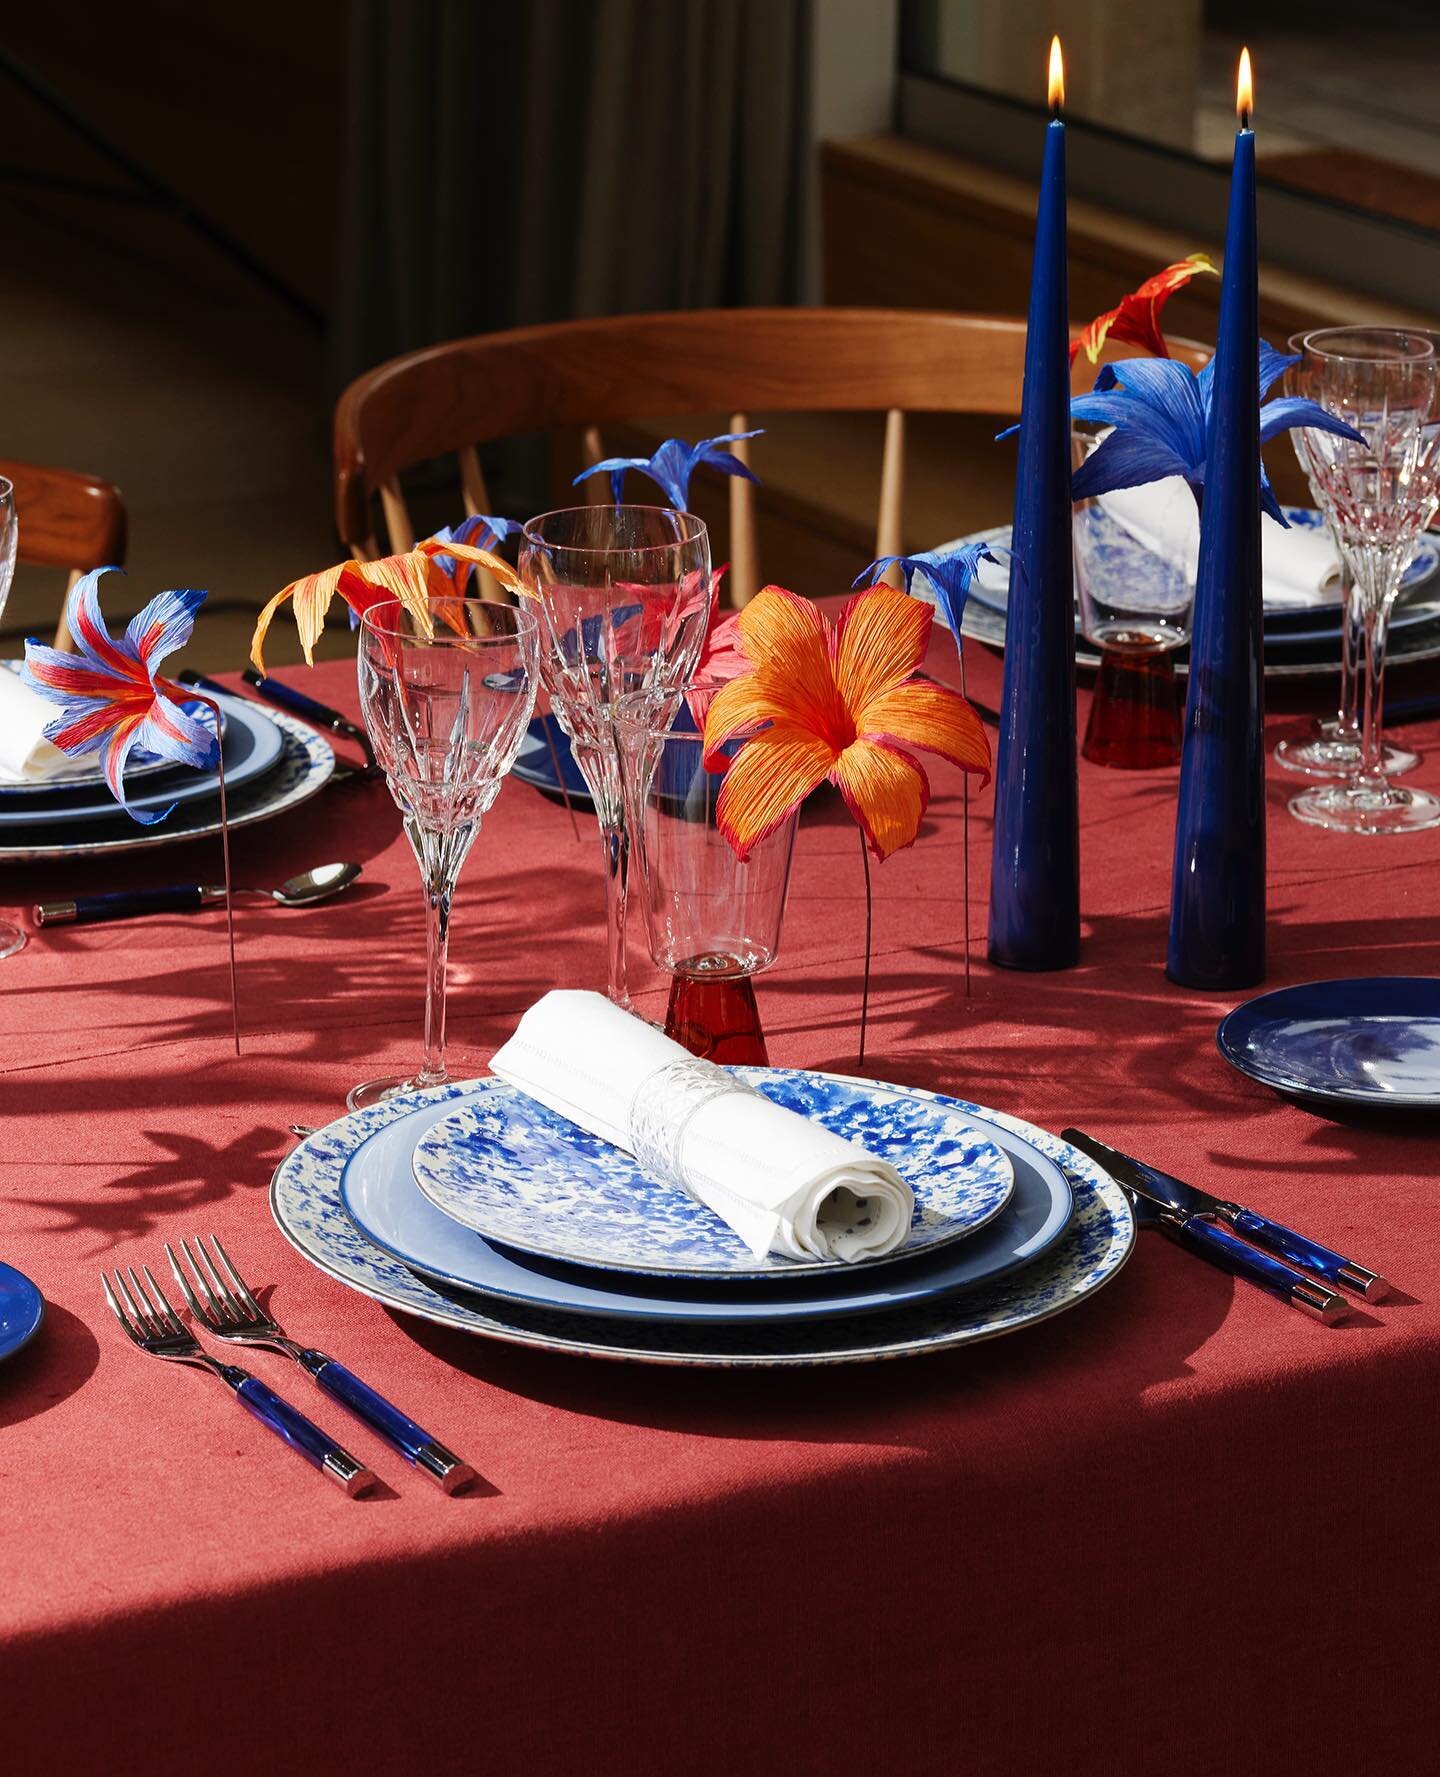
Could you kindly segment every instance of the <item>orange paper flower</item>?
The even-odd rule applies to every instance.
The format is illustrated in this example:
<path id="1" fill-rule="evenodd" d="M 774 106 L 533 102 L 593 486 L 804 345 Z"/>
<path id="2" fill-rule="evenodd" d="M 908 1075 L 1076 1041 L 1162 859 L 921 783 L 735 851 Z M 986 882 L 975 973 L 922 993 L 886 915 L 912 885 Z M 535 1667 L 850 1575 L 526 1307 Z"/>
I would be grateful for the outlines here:
<path id="1" fill-rule="evenodd" d="M 424 621 L 430 598 L 455 597 L 459 591 L 454 574 L 444 570 L 433 558 L 442 556 L 485 567 L 510 591 L 520 590 L 519 576 L 503 559 L 487 551 L 446 538 L 434 537 L 419 543 L 413 551 L 368 562 L 347 561 L 291 582 L 271 599 L 259 615 L 252 637 L 250 658 L 257 672 L 264 673 L 263 642 L 275 614 L 286 601 L 293 601 L 295 618 L 306 663 L 313 665 L 313 648 L 322 631 L 329 608 L 337 592 L 358 615 L 374 604 L 396 599 L 419 621 Z"/>
<path id="2" fill-rule="evenodd" d="M 711 703 L 704 730 L 708 766 L 727 772 L 715 811 L 720 828 L 740 859 L 784 822 L 822 781 L 837 785 L 878 860 L 914 842 L 929 799 L 929 780 L 909 748 L 933 752 L 989 781 L 990 749 L 980 718 L 964 698 L 949 688 L 914 677 L 929 642 L 931 607 L 882 582 L 849 601 L 834 628 L 814 604 L 778 586 L 765 587 L 738 615 L 739 642 L 752 669 L 722 686 Z M 743 735 L 745 743 L 728 763 L 721 748 Z"/>
<path id="3" fill-rule="evenodd" d="M 1071 363 L 1082 348 L 1091 364 L 1096 364 L 1107 338 L 1138 345 L 1155 357 L 1168 358 L 1170 354 L 1160 326 L 1160 314 L 1169 297 L 1199 274 L 1215 274 L 1216 269 L 1205 254 L 1194 254 L 1163 269 L 1122 299 L 1119 306 L 1095 318 L 1071 344 Z"/>

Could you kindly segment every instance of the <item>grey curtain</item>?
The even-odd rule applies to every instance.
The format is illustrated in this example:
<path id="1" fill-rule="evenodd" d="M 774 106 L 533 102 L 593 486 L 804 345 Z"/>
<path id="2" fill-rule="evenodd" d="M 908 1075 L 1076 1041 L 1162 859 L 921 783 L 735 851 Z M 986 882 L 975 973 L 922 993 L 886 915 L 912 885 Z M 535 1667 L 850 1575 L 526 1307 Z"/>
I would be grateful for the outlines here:
<path id="1" fill-rule="evenodd" d="M 805 268 L 802 223 L 810 162 L 811 0 L 526 0 L 525 5 L 453 0 L 352 0 L 332 364 L 337 384 L 390 355 L 449 337 L 526 322 L 645 309 L 796 301 Z"/>

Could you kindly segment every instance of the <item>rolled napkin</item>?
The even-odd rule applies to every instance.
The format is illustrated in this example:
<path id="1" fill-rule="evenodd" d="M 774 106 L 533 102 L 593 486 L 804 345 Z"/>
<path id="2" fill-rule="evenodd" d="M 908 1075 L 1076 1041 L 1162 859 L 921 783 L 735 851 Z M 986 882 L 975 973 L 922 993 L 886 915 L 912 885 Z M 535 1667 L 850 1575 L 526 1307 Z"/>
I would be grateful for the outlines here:
<path id="1" fill-rule="evenodd" d="M 43 728 L 59 714 L 55 705 L 32 691 L 16 673 L 0 666 L 0 781 L 14 784 L 40 782 L 73 769 L 72 761 L 43 736 Z"/>
<path id="2" fill-rule="evenodd" d="M 698 1060 L 663 1034 L 595 992 L 556 989 L 525 1012 L 514 1034 L 491 1060 L 492 1073 L 582 1129 L 633 1155 L 644 1170 L 686 1190 L 725 1221 L 757 1257 L 771 1251 L 797 1259 L 858 1261 L 884 1256 L 899 1247 L 910 1231 L 914 1194 L 892 1166 L 760 1094 L 709 1062 Z"/>
<path id="3" fill-rule="evenodd" d="M 1296 523 L 1286 530 L 1264 513 L 1261 520 L 1263 600 L 1269 610 L 1299 610 L 1339 603 L 1339 592 L 1330 582 L 1339 568 L 1339 554 L 1328 526 Z M 1198 561 L 1200 515 L 1193 495 L 1183 479 L 1171 477 L 1130 489 L 1118 490 L 1098 497 L 1107 514 L 1147 550 L 1194 577 Z"/>

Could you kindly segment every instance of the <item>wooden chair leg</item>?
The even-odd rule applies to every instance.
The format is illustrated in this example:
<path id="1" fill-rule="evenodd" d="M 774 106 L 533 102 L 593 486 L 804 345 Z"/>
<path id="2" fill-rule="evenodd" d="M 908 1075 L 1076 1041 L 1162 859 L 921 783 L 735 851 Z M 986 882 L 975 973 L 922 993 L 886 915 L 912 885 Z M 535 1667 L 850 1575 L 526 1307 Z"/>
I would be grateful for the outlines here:
<path id="1" fill-rule="evenodd" d="M 905 414 L 897 408 L 887 411 L 875 551 L 875 558 L 903 553 L 903 515 L 905 448 Z M 896 586 L 904 584 L 899 566 L 888 569 L 883 579 Z"/>
<path id="2" fill-rule="evenodd" d="M 66 607 L 69 595 L 82 576 L 81 570 L 76 569 L 71 571 L 67 582 L 65 603 L 63 603 L 53 642 L 53 646 L 58 650 L 73 653 L 79 652 L 69 630 L 66 614 Z"/>
<path id="3" fill-rule="evenodd" d="M 730 565 L 728 593 L 730 603 L 737 608 L 747 604 L 759 589 L 758 549 L 756 535 L 754 485 L 740 476 L 729 478 Z M 751 440 L 740 440 L 730 447 L 737 458 L 749 466 Z M 748 417 L 738 411 L 730 416 L 729 431 L 736 433 L 749 430 Z"/>

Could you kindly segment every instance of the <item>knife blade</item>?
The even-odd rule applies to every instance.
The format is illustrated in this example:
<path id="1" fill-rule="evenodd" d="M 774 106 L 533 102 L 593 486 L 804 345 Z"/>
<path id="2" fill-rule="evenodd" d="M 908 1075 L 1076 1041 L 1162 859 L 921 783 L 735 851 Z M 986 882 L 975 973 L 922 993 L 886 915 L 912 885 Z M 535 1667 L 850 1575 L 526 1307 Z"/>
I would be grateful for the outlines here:
<path id="1" fill-rule="evenodd" d="M 1391 1288 L 1384 1277 L 1326 1246 L 1233 1201 L 1220 1198 L 1079 1131 L 1066 1136 L 1133 1189 L 1186 1215 L 1203 1215 L 1216 1218 L 1249 1242 L 1334 1286 L 1343 1287 L 1369 1301 L 1381 1301 Z"/>
<path id="2" fill-rule="evenodd" d="M 1257 1286 L 1283 1302 L 1331 1326 L 1350 1311 L 1350 1304 L 1335 1290 L 1312 1280 L 1294 1266 L 1248 1244 L 1222 1223 L 1216 1212 L 1198 1203 L 1209 1195 L 1161 1173 L 1151 1180 L 1152 1169 L 1077 1129 L 1066 1129 L 1061 1137 L 1094 1159 L 1109 1172 L 1134 1200 L 1141 1223 L 1154 1226 L 1182 1247 Z M 1193 1201 L 1178 1200 L 1160 1182 L 1178 1186 L 1181 1193 L 1196 1192 Z"/>

